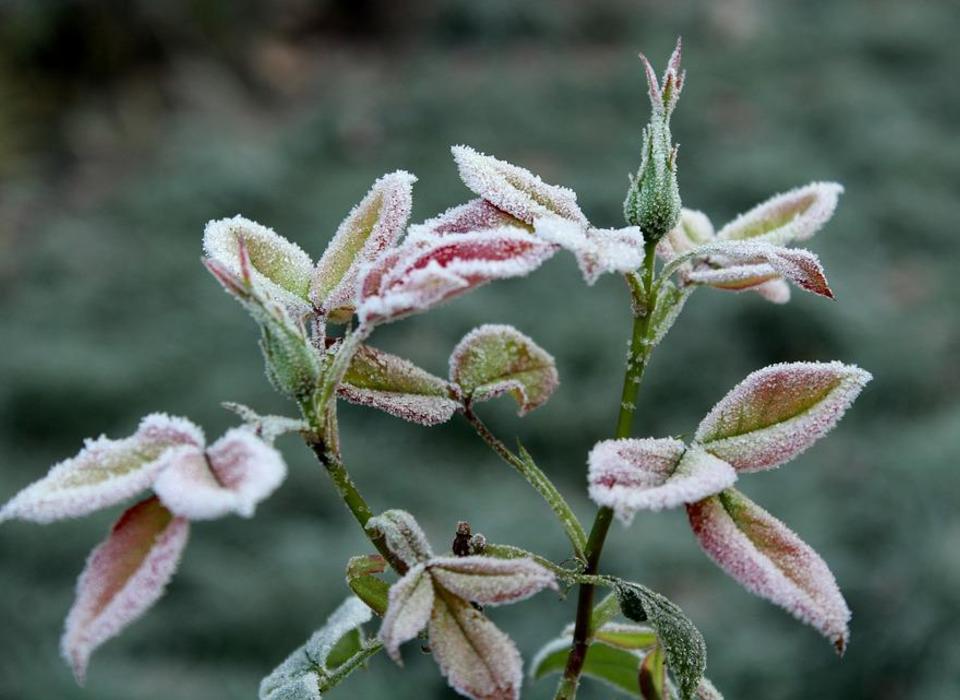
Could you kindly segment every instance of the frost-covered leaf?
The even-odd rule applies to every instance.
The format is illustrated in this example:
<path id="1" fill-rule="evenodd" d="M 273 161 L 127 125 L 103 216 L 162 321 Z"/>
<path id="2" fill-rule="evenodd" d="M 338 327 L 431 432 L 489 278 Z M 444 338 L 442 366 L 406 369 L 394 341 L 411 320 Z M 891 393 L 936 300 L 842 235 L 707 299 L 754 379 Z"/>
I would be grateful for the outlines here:
<path id="1" fill-rule="evenodd" d="M 802 241 L 810 238 L 832 217 L 843 189 L 840 184 L 827 182 L 815 182 L 775 196 L 762 203 L 725 225 L 717 234 L 717 238 L 723 240 L 760 240 L 777 245 L 785 245 L 793 241 Z"/>
<path id="2" fill-rule="evenodd" d="M 553 246 L 516 227 L 506 227 L 489 231 L 409 240 L 398 248 L 388 251 L 363 271 L 361 288 L 361 304 L 357 313 L 364 324 L 388 322 L 422 311 L 493 280 L 524 276 L 538 267 L 554 253 Z"/>
<path id="3" fill-rule="evenodd" d="M 276 438 L 290 432 L 301 432 L 309 429 L 308 424 L 302 420 L 278 415 L 261 415 L 248 406 L 234 402 L 221 402 L 223 407 L 235 413 L 245 421 L 245 427 L 267 443 L 272 445 Z"/>
<path id="4" fill-rule="evenodd" d="M 466 556 L 462 557 L 435 557 L 428 562 L 430 572 L 436 582 L 463 599 L 486 605 L 495 605 L 515 602 L 525 599 L 546 588 L 557 588 L 554 574 L 531 559 L 497 559 L 485 556 Z"/>
<path id="5" fill-rule="evenodd" d="M 639 584 L 619 581 L 615 587 L 623 614 L 628 618 L 637 622 L 648 622 L 655 630 L 660 643 L 665 650 L 669 667 L 679 686 L 681 700 L 691 700 L 702 678 L 706 663 L 706 646 L 701 634 L 677 605 L 663 596 Z"/>
<path id="6" fill-rule="evenodd" d="M 687 507 L 690 524 L 703 550 L 729 575 L 751 592 L 785 609 L 801 621 L 814 627 L 834 644 L 838 652 L 842 654 L 847 643 L 850 612 L 828 567 L 819 555 L 784 524 L 734 489 L 729 490 Z"/>
<path id="7" fill-rule="evenodd" d="M 178 564 L 188 538 L 189 524 L 185 519 L 174 517 L 154 496 L 133 506 L 124 513 L 113 527 L 107 539 L 92 552 L 77 583 L 76 600 L 68 615 L 61 644 L 62 653 L 72 668 L 77 681 L 83 683 L 90 657 L 96 648 L 119 633 L 148 609 L 161 597 Z"/>
<path id="8" fill-rule="evenodd" d="M 345 600 L 327 620 L 323 627 L 313 634 L 307 642 L 296 650 L 261 682 L 259 690 L 259 700 L 320 700 L 323 693 L 332 686 L 330 673 L 347 661 L 337 664 L 334 655 L 344 639 L 356 634 L 362 624 L 370 620 L 371 616 L 370 610 L 357 598 L 351 597 Z M 354 655 L 363 653 L 363 646 Z"/>
<path id="9" fill-rule="evenodd" d="M 446 593 L 438 596 L 429 623 L 430 644 L 434 658 L 452 688 L 464 696 L 478 700 L 518 700 L 522 683 L 522 663 L 520 655 L 512 640 L 466 601 Z"/>
<path id="10" fill-rule="evenodd" d="M 215 519 L 231 513 L 252 518 L 257 504 L 271 494 L 285 479 L 287 471 L 285 463 L 278 451 L 246 429 L 235 428 L 229 430 L 204 452 L 191 445 L 168 450 L 161 458 L 163 467 L 153 486 L 155 492 L 165 506 L 177 515 L 194 520 Z"/>
<path id="11" fill-rule="evenodd" d="M 712 683 L 706 678 L 702 678 L 700 684 L 696 691 L 696 696 L 697 700 L 723 700 L 723 696 Z"/>
<path id="12" fill-rule="evenodd" d="M 656 252 L 662 258 L 668 261 L 681 254 L 687 253 L 702 245 L 712 242 L 715 237 L 714 228 L 709 218 L 703 213 L 699 211 L 683 208 L 677 225 L 658 242 Z"/>
<path id="13" fill-rule="evenodd" d="M 441 214 L 422 223 L 410 226 L 407 233 L 408 239 L 466 233 L 496 229 L 506 226 L 527 227 L 525 223 L 505 211 L 499 209 L 484 199 L 478 198 L 461 205 L 450 208 Z"/>
<path id="14" fill-rule="evenodd" d="M 403 643 L 415 637 L 427 624 L 434 606 L 435 597 L 434 584 L 425 564 L 416 564 L 390 588 L 387 611 L 384 616 L 379 635 L 389 656 L 399 664 L 403 664 L 398 647 Z"/>
<path id="15" fill-rule="evenodd" d="M 604 440 L 595 445 L 588 457 L 589 496 L 599 505 L 613 508 L 618 518 L 628 526 L 637 510 L 647 509 L 656 511 L 698 501 L 706 496 L 718 493 L 733 483 L 737 479 L 736 471 L 728 464 L 698 447 L 687 448 L 682 442 L 674 439 L 647 439 Z"/>
<path id="16" fill-rule="evenodd" d="M 283 304 L 296 313 L 308 313 L 311 308 L 307 298 L 313 273 L 313 263 L 309 256 L 297 245 L 280 236 L 271 229 L 239 216 L 231 218 L 209 221 L 205 228 L 203 246 L 205 255 L 231 273 L 242 277 L 249 273 L 254 288 L 267 298 Z M 247 263 L 242 259 L 241 240 L 246 251 Z"/>
<path id="17" fill-rule="evenodd" d="M 472 401 L 485 401 L 509 392 L 519 405 L 519 414 L 523 415 L 545 403 L 557 386 L 559 381 L 554 358 L 528 337 L 511 326 L 488 324 L 474 329 L 457 344 L 450 357 L 450 379 L 461 387 L 465 395 Z"/>
<path id="18" fill-rule="evenodd" d="M 411 514 L 403 510 L 396 509 L 386 511 L 380 515 L 370 519 L 367 523 L 366 529 L 372 532 L 382 534 L 389 550 L 408 566 L 412 566 L 424 562 L 433 556 L 431 549 L 425 535 Z"/>
<path id="19" fill-rule="evenodd" d="M 675 107 L 685 81 L 685 71 L 680 70 L 682 55 L 682 39 L 678 37 L 677 42 L 664 71 L 661 81 L 658 83 L 653 67 L 649 61 L 644 55 L 640 53 L 640 58 L 643 63 L 646 75 L 650 100 L 655 112 L 664 114 L 668 117 Z"/>
<path id="20" fill-rule="evenodd" d="M 354 355 L 343 381 L 338 388 L 338 396 L 352 403 L 374 407 L 405 420 L 429 426 L 447 421 L 460 406 L 459 402 L 451 398 L 451 387 L 448 382 L 429 373 L 404 359 L 368 346 L 361 346 Z"/>
<path id="21" fill-rule="evenodd" d="M 638 675 L 641 658 L 636 653 L 600 644 L 592 644 L 587 651 L 582 671 L 583 675 L 597 680 L 632 697 L 640 697 Z M 532 679 L 538 680 L 554 673 L 563 673 L 572 643 L 571 636 L 564 636 L 551 641 L 540 650 L 531 662 L 529 674 Z"/>
<path id="22" fill-rule="evenodd" d="M 761 284 L 751 289 L 770 302 L 778 304 L 784 304 L 790 301 L 791 295 L 790 285 L 784 279 L 776 279 Z"/>
<path id="23" fill-rule="evenodd" d="M 655 331 L 650 343 L 654 348 L 660 343 L 671 328 L 682 310 L 687 300 L 693 291 L 694 287 L 677 287 L 671 280 L 667 279 L 662 281 L 651 316 L 650 325 Z"/>
<path id="24" fill-rule="evenodd" d="M 386 582 L 376 576 L 385 570 L 387 562 L 381 555 L 366 555 L 353 557 L 347 563 L 346 580 L 348 585 L 357 597 L 381 617 L 385 614 L 388 606 L 389 586 Z"/>
<path id="25" fill-rule="evenodd" d="M 639 668 L 639 684 L 641 697 L 645 700 L 669 700 L 664 652 L 661 646 L 657 643 L 644 657 Z"/>
<path id="26" fill-rule="evenodd" d="M 368 193 L 341 224 L 317 265 L 310 290 L 310 297 L 317 307 L 335 321 L 347 321 L 352 316 L 356 303 L 358 271 L 363 264 L 371 262 L 398 241 L 406 225 L 412 206 L 412 186 L 417 178 L 406 171 L 397 171 L 379 178 Z"/>
<path id="27" fill-rule="evenodd" d="M 706 450 L 728 462 L 741 473 L 770 469 L 793 459 L 834 427 L 871 378 L 871 374 L 855 366 L 837 362 L 823 363 L 800 362 L 776 364 L 752 373 L 723 398 L 702 421 L 695 435 L 695 440 L 703 445 Z"/>
<path id="28" fill-rule="evenodd" d="M 545 183 L 537 176 L 525 169 L 479 152 L 467 146 L 459 145 L 451 149 L 464 184 L 476 194 L 500 209 L 528 224 L 533 224 L 536 219 L 546 216 L 558 216 L 585 224 L 586 218 L 578 206 L 575 193 L 570 189 Z"/>
<path id="29" fill-rule="evenodd" d="M 187 419 L 156 413 L 143 418 L 135 434 L 127 438 L 115 440 L 104 437 L 88 440 L 79 454 L 52 467 L 47 476 L 22 490 L 0 510 L 0 520 L 19 519 L 42 523 L 85 515 L 100 509 L 114 505 L 134 496 L 150 486 L 164 465 L 160 458 L 169 450 L 178 446 L 202 447 L 205 439 L 202 430 Z"/>
<path id="30" fill-rule="evenodd" d="M 644 244 L 642 234 L 639 228 L 634 226 L 620 229 L 599 229 L 558 217 L 553 216 L 537 219 L 535 226 L 537 236 L 573 252 L 585 281 L 589 285 L 593 285 L 602 273 L 629 273 L 642 266 L 644 258 Z"/>

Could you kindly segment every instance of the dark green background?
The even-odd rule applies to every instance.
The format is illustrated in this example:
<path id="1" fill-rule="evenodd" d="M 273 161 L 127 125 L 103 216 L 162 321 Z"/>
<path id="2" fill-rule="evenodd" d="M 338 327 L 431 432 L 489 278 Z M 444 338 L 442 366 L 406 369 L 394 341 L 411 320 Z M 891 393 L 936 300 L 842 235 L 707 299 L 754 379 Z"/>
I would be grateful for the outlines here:
<path id="1" fill-rule="evenodd" d="M 957 87 L 959 9 L 955 2 L 818 2 L 437 1 L 140 3 L 6 2 L 0 10 L 0 497 L 6 499 L 99 432 L 123 437 L 152 409 L 188 415 L 215 436 L 233 421 L 218 402 L 238 400 L 264 411 L 292 412 L 266 385 L 253 325 L 198 264 L 204 221 L 240 213 L 276 228 L 318 257 L 339 221 L 380 173 L 403 167 L 416 173 L 414 221 L 468 198 L 448 155 L 449 144 L 467 142 L 577 189 L 586 214 L 598 225 L 618 226 L 627 172 L 634 168 L 647 105 L 637 52 L 643 49 L 661 68 L 678 33 L 685 37 L 688 80 L 674 123 L 684 204 L 709 211 L 717 225 L 774 192 L 817 179 L 836 179 L 848 188 L 834 221 L 811 244 L 826 265 L 838 304 L 797 292 L 788 307 L 710 290 L 698 292 L 651 366 L 636 430 L 653 436 L 689 432 L 711 404 L 749 371 L 775 361 L 839 359 L 869 368 L 877 377 L 833 435 L 780 471 L 743 478 L 742 488 L 794 528 L 830 562 L 854 612 L 851 647 L 842 662 L 815 632 L 737 587 L 700 553 L 680 511 L 639 516 L 629 530 L 614 526 L 604 561 L 608 571 L 643 581 L 676 599 L 704 632 L 709 646 L 709 675 L 729 698 L 953 699 L 960 696 L 960 439 L 957 238 L 960 228 L 960 94 Z M 117 512 L 49 526 L 7 522 L 0 529 L 0 697 L 158 700 L 254 697 L 259 679 L 319 624 L 344 595 L 343 562 L 368 547 L 306 449 L 282 438 L 291 478 L 252 518 L 198 524 L 170 592 L 149 615 L 95 655 L 86 689 L 76 689 L 56 647 L 76 575 Z M 625 288 L 613 277 L 586 289 L 569 256 L 558 256 L 532 278 L 490 286 L 438 310 L 379 331 L 376 343 L 443 374 L 448 352 L 462 334 L 480 322 L 512 322 L 556 355 L 563 386 L 548 405 L 519 421 L 505 401 L 482 409 L 498 434 L 521 437 L 585 520 L 593 516 L 584 488 L 585 453 L 613 429 L 629 321 Z M 429 430 L 348 406 L 342 418 L 346 458 L 372 506 L 409 508 L 440 547 L 463 518 L 494 539 L 565 557 L 564 536 L 526 485 L 479 443 L 461 420 Z M 404 672 L 380 657 L 333 695 L 347 698 L 450 698 L 432 663 L 411 644 Z M 491 613 L 529 656 L 573 617 L 573 602 L 543 594 L 529 602 Z M 553 681 L 526 688 L 527 698 L 551 698 Z M 583 698 L 609 697 L 607 689 L 587 684 Z"/>

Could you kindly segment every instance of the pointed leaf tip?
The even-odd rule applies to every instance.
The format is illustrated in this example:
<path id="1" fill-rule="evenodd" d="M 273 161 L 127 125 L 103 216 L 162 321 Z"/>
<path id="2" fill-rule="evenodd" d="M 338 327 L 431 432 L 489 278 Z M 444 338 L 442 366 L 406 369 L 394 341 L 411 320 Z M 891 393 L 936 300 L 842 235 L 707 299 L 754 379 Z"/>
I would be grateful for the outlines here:
<path id="1" fill-rule="evenodd" d="M 690 524 L 702 548 L 708 556 L 730 576 L 752 593 L 782 607 L 799 620 L 813 627 L 830 640 L 841 654 L 847 642 L 850 612 L 831 572 L 820 556 L 784 524 L 734 489 L 729 490 L 687 507 Z"/>
<path id="2" fill-rule="evenodd" d="M 702 421 L 694 437 L 707 451 L 728 462 L 738 471 L 749 472 L 774 468 L 796 457 L 834 427 L 871 378 L 870 373 L 858 367 L 837 362 L 825 363 L 800 362 L 773 365 L 752 373 L 723 398 Z"/>

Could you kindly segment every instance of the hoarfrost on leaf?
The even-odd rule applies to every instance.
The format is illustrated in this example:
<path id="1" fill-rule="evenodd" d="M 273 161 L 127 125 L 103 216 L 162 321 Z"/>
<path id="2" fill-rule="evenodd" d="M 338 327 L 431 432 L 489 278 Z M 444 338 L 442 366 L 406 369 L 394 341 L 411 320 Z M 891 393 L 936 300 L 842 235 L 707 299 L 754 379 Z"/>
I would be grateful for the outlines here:
<path id="1" fill-rule="evenodd" d="M 642 233 L 638 227 L 632 226 L 619 229 L 599 229 L 555 216 L 538 219 L 535 225 L 536 236 L 566 249 L 574 253 L 580 270 L 586 283 L 592 286 L 603 273 L 617 273 L 622 274 L 635 271 L 642 266 L 644 257 L 644 245 Z"/>
<path id="2" fill-rule="evenodd" d="M 371 532 L 382 534 L 389 550 L 408 566 L 414 566 L 431 558 L 433 554 L 425 535 L 416 521 L 410 513 L 397 509 L 386 511 L 380 515 L 370 519 L 367 523 L 366 529 Z"/>
<path id="3" fill-rule="evenodd" d="M 770 469 L 793 459 L 834 427 L 871 378 L 871 374 L 855 366 L 834 362 L 827 363 L 799 362 L 772 365 L 752 373 L 716 404 L 698 427 L 695 438 L 707 451 L 728 462 L 741 473 Z"/>
<path id="4" fill-rule="evenodd" d="M 759 240 L 781 246 L 796 241 L 807 241 L 832 217 L 844 188 L 840 184 L 829 182 L 815 182 L 774 196 L 726 224 L 717 234 L 718 240 Z"/>
<path id="5" fill-rule="evenodd" d="M 434 579 L 447 590 L 464 599 L 485 605 L 496 605 L 516 602 L 527 598 L 546 588 L 557 588 L 554 574 L 531 559 L 499 559 L 483 556 L 435 557 L 428 562 L 430 572 Z"/>
<path id="6" fill-rule="evenodd" d="M 464 204 L 453 207 L 423 223 L 410 226 L 407 233 L 408 239 L 468 233 L 491 230 L 509 226 L 525 228 L 529 225 L 482 198 L 476 198 Z"/>
<path id="7" fill-rule="evenodd" d="M 133 506 L 124 513 L 112 528 L 108 538 L 92 552 L 78 580 L 75 601 L 67 617 L 61 647 L 63 655 L 71 667 L 78 682 L 83 684 L 89 660 L 94 650 L 138 618 L 160 598 L 177 567 L 188 538 L 189 524 L 185 519 L 175 517 L 154 496 Z"/>
<path id="8" fill-rule="evenodd" d="M 398 664 L 402 663 L 399 648 L 401 644 L 417 636 L 429 621 L 435 600 L 435 593 L 432 577 L 423 563 L 412 566 L 406 574 L 390 587 L 387 610 L 384 616 L 379 635 L 389 656 Z"/>
<path id="9" fill-rule="evenodd" d="M 689 520 L 702 549 L 720 567 L 749 591 L 785 609 L 802 622 L 812 626 L 831 641 L 839 653 L 843 653 L 847 643 L 850 612 L 828 567 L 819 555 L 784 524 L 734 489 L 728 490 L 687 507 Z"/>
<path id="10" fill-rule="evenodd" d="M 465 396 L 472 401 L 485 401 L 509 392 L 519 406 L 518 413 L 523 415 L 545 403 L 559 384 L 554 358 L 530 338 L 509 325 L 486 324 L 471 331 L 459 342 L 452 352 L 449 363 L 451 380 L 460 386 Z"/>

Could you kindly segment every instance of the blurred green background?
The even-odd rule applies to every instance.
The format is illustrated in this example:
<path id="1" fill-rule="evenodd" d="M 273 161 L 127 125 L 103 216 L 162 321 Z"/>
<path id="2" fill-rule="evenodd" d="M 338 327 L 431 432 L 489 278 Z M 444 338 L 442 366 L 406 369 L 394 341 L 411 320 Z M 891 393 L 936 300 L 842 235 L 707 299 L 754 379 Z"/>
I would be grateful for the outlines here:
<path id="1" fill-rule="evenodd" d="M 615 525 L 603 562 L 608 571 L 645 582 L 677 600 L 703 631 L 709 646 L 709 675 L 728 698 L 950 699 L 960 697 L 960 404 L 957 245 L 960 171 L 959 8 L 956 2 L 715 0 L 711 2 L 447 0 L 116 2 L 10 2 L 0 5 L 0 499 L 6 499 L 95 434 L 125 435 L 152 409 L 188 415 L 215 436 L 234 420 L 218 403 L 238 400 L 267 412 L 293 412 L 265 381 L 253 325 L 198 264 L 204 222 L 239 213 L 274 227 L 318 256 L 343 216 L 379 174 L 401 167 L 416 172 L 415 222 L 468 198 L 449 157 L 449 144 L 465 142 L 577 189 L 585 212 L 599 225 L 618 226 L 627 173 L 637 166 L 640 127 L 648 116 L 638 50 L 662 67 L 677 35 L 683 34 L 688 82 L 674 123 L 684 204 L 709 212 L 717 225 L 774 192 L 817 179 L 840 180 L 847 188 L 835 220 L 812 243 L 828 270 L 839 304 L 796 292 L 789 306 L 772 306 L 756 296 L 699 291 L 655 358 L 642 394 L 639 434 L 688 434 L 708 408 L 749 371 L 775 361 L 840 359 L 867 367 L 877 377 L 833 435 L 784 469 L 743 479 L 742 488 L 794 528 L 830 562 L 854 612 L 851 647 L 842 662 L 815 632 L 737 587 L 700 553 L 680 511 L 638 516 L 629 531 Z M 292 475 L 255 517 L 198 524 L 170 592 L 150 614 L 96 654 L 86 689 L 77 689 L 58 655 L 57 641 L 78 571 L 117 513 L 47 526 L 7 522 L 0 533 L 0 698 L 156 700 L 254 697 L 259 679 L 316 628 L 344 595 L 343 563 L 368 547 L 307 450 L 290 437 L 281 440 Z M 442 375 L 451 346 L 482 321 L 513 323 L 556 355 L 563 385 L 550 403 L 521 422 L 506 401 L 481 408 L 498 434 L 521 438 L 587 521 L 594 513 L 584 489 L 585 453 L 613 429 L 629 319 L 623 283 L 612 277 L 586 289 L 570 256 L 559 255 L 531 279 L 503 282 L 379 332 L 375 343 Z M 440 547 L 463 518 L 490 537 L 564 559 L 565 537 L 526 485 L 479 443 L 461 420 L 427 430 L 366 409 L 343 408 L 345 455 L 372 506 L 411 509 Z M 333 695 L 347 698 L 453 698 L 430 659 L 409 646 L 405 671 L 378 657 Z M 519 643 L 527 659 L 572 618 L 575 600 L 545 595 L 491 614 Z M 525 688 L 526 698 L 551 698 L 553 680 Z M 588 684 L 583 698 L 610 697 L 608 689 Z"/>

